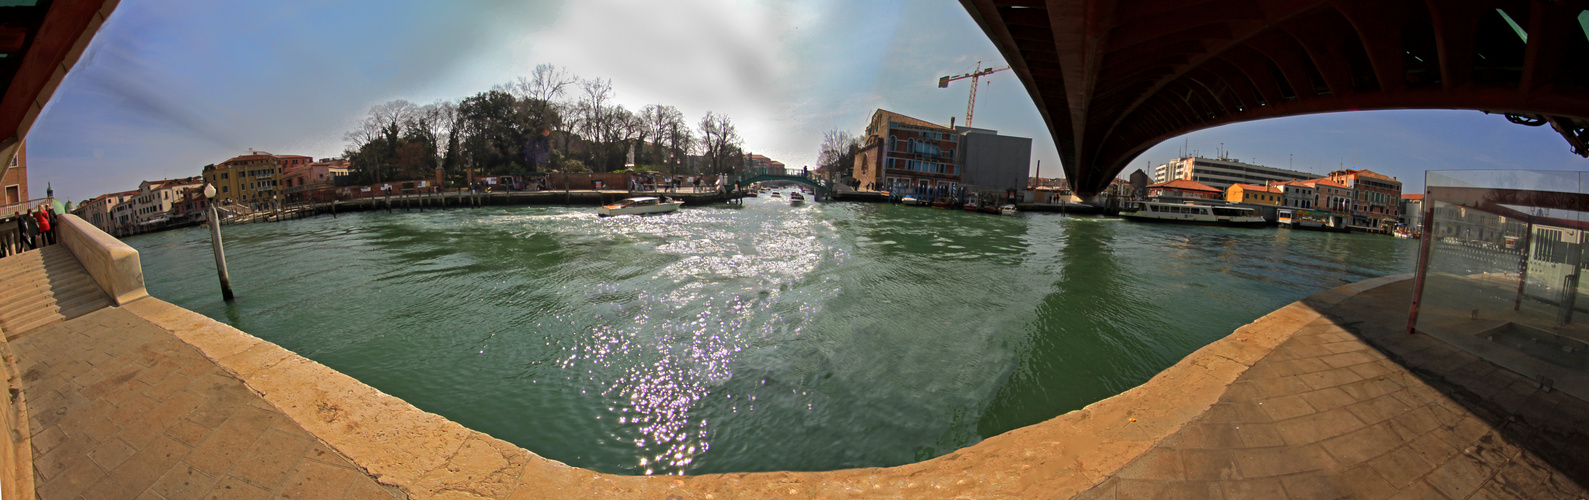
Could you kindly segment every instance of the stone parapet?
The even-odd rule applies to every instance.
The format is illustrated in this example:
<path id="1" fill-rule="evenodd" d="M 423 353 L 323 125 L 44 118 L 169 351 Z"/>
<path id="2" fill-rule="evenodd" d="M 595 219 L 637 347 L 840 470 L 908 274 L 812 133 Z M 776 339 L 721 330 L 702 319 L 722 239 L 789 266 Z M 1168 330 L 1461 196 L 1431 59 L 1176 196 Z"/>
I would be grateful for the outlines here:
<path id="1" fill-rule="evenodd" d="M 62 213 L 56 217 L 57 230 L 60 240 L 73 254 L 92 278 L 109 297 L 115 305 L 121 305 L 147 296 L 138 251 L 75 215 Z"/>

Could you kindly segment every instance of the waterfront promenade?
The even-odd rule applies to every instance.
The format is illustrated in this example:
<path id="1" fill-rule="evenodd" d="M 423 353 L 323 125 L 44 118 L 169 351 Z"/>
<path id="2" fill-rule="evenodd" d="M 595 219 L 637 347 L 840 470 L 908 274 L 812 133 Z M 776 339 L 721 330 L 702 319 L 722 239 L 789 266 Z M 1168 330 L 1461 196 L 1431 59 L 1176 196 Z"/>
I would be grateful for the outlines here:
<path id="1" fill-rule="evenodd" d="M 1584 490 L 1589 405 L 1558 392 L 1544 392 L 1525 379 L 1423 335 L 1403 333 L 1410 287 L 1405 276 L 1371 280 L 1329 290 L 1282 308 L 1195 352 L 1142 385 L 1089 406 L 927 461 L 888 468 L 653 477 L 618 476 L 569 467 L 427 412 L 261 339 L 149 296 L 25 332 L 9 332 L 21 391 L 36 491 L 42 498 L 178 498 L 253 494 L 307 497 L 611 498 L 860 497 L 911 498 L 1124 498 L 1147 497 L 1230 498 L 1412 497 L 1439 498 L 1581 498 Z"/>

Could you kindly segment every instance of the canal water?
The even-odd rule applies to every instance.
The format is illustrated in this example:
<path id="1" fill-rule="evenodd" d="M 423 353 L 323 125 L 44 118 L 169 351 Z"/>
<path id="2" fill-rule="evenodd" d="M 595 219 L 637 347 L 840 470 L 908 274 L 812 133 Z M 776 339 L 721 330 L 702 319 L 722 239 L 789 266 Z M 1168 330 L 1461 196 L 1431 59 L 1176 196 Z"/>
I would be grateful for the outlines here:
<path id="1" fill-rule="evenodd" d="M 1028 214 L 1011 217 L 879 204 L 824 203 L 792 208 L 776 199 L 757 198 L 741 206 L 690 208 L 664 216 L 599 218 L 587 207 L 498 207 L 350 215 L 223 227 L 236 303 L 221 303 L 206 229 L 192 228 L 127 238 L 141 253 L 149 293 L 295 351 L 422 408 L 567 464 L 624 475 L 827 469 L 898 465 L 942 455 L 1005 431 L 1045 420 L 1137 386 L 1187 354 L 1284 305 L 1335 285 L 1413 270 L 1417 242 L 1380 236 L 1140 224 L 1107 217 Z"/>

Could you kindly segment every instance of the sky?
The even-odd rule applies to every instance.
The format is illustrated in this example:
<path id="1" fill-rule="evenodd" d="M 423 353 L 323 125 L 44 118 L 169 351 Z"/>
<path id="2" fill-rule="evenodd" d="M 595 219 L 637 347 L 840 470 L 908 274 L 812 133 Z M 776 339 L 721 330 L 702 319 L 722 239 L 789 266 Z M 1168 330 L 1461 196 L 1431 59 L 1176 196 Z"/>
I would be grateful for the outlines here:
<path id="1" fill-rule="evenodd" d="M 795 167 L 815 165 L 823 132 L 837 129 L 859 134 L 878 107 L 937 123 L 964 122 L 969 79 L 938 89 L 937 78 L 1005 63 L 957 0 L 677 0 L 666 2 L 631 0 L 417 2 L 361 0 L 123 0 L 45 108 L 28 137 L 30 192 L 42 197 L 46 183 L 71 202 L 136 188 L 140 181 L 198 175 L 203 167 L 252 150 L 320 157 L 341 156 L 345 137 L 376 104 L 402 98 L 419 104 L 461 99 L 529 74 L 537 64 L 554 64 L 584 78 L 610 78 L 618 103 L 634 111 L 650 103 L 676 106 L 693 125 L 708 111 L 729 115 L 744 141 L 743 148 Z M 1520 169 L 1583 170 L 1589 161 L 1571 154 L 1567 143 L 1547 127 L 1528 128 L 1476 111 L 1375 111 L 1304 116 L 1235 124 L 1191 133 L 1148 149 L 1125 173 L 1177 157 L 1185 150 L 1212 157 L 1218 149 L 1244 161 L 1323 174 L 1341 167 L 1371 169 L 1404 180 L 1406 192 L 1421 192 L 1424 171 L 1447 169 Z M 1033 140 L 1033 171 L 1044 177 L 1060 177 L 1059 156 L 1041 116 L 1012 71 L 981 78 L 974 125 Z"/>

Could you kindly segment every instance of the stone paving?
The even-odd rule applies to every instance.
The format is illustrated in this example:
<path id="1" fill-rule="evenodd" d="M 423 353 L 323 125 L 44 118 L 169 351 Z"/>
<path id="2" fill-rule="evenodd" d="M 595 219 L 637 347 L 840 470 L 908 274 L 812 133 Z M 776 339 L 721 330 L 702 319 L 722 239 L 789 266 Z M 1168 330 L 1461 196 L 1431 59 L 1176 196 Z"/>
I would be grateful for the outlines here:
<path id="1" fill-rule="evenodd" d="M 249 389 L 240 380 L 167 331 L 123 309 L 107 308 L 66 322 L 27 332 L 11 343 L 24 384 L 33 453 L 37 496 L 43 499 L 332 498 L 387 499 L 403 496 L 377 482 Z"/>
<path id="2" fill-rule="evenodd" d="M 1337 305 L 1310 304 L 1325 315 L 1305 326 L 1237 378 L 1210 409 L 1080 498 L 1584 498 L 1589 462 L 1589 404 L 1556 391 L 1543 391 L 1533 382 L 1426 335 L 1404 333 L 1412 282 L 1401 281 L 1363 293 Z"/>

